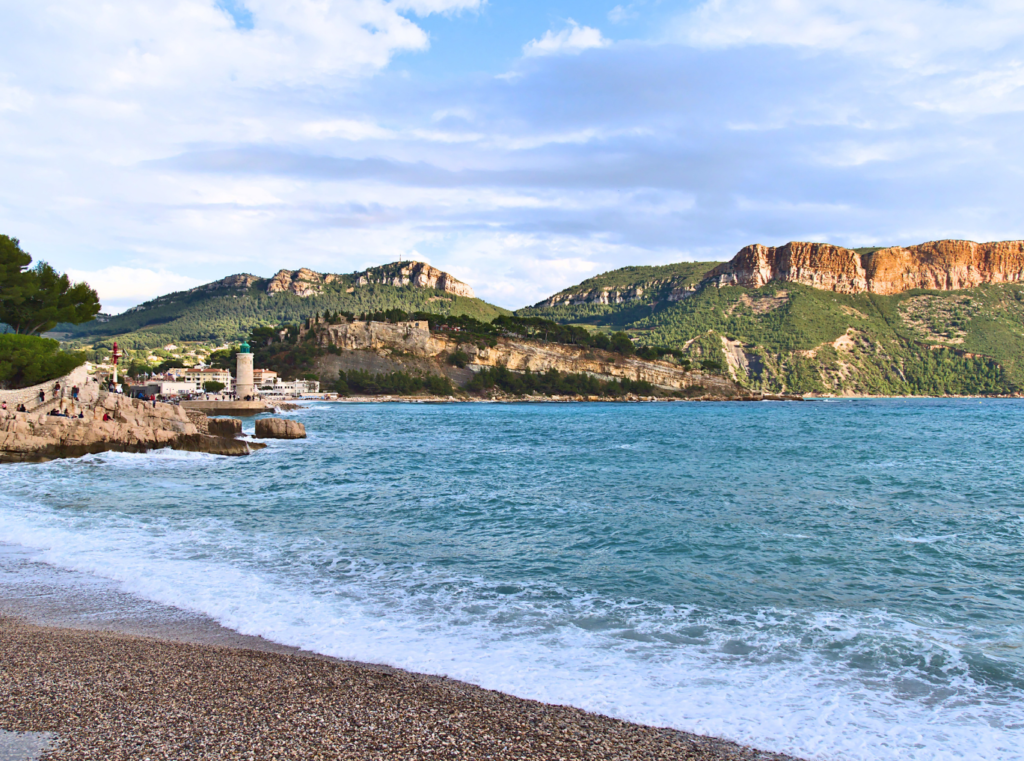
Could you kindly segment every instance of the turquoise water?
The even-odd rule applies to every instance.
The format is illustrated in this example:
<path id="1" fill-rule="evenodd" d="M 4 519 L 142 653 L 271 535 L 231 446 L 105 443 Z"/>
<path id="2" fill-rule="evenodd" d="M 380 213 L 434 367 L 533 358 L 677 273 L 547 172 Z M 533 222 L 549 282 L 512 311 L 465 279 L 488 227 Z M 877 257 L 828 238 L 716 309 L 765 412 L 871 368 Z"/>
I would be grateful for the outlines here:
<path id="1" fill-rule="evenodd" d="M 136 595 L 208 614 L 232 628 L 328 654 L 456 677 L 519 695 L 718 736 L 815 759 L 1024 759 L 1024 403 L 1008 400 L 877 400 L 784 404 L 317 405 L 293 414 L 311 434 L 239 460 L 170 452 L 5 467 L 7 494 L 0 507 L 0 540 L 30 547 L 47 563 L 115 579 Z"/>

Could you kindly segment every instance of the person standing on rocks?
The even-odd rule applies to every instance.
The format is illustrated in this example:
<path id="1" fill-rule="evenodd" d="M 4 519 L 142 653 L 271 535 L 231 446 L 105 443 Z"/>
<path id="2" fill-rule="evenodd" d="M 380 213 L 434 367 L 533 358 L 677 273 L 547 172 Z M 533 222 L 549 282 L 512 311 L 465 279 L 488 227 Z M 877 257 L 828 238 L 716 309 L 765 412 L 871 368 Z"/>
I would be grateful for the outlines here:
<path id="1" fill-rule="evenodd" d="M 45 391 L 42 389 L 40 389 L 39 394 L 39 398 L 40 404 L 44 403 L 45 401 Z"/>

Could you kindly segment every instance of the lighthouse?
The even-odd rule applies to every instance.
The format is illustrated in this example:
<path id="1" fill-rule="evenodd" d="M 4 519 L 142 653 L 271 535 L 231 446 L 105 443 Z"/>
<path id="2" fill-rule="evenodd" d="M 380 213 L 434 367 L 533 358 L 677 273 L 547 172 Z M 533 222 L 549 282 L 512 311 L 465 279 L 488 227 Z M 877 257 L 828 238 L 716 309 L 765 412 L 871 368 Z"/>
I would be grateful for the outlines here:
<path id="1" fill-rule="evenodd" d="M 253 357 L 250 346 L 246 341 L 240 345 L 236 358 L 236 372 L 235 395 L 236 400 L 255 399 L 255 389 L 253 377 Z"/>

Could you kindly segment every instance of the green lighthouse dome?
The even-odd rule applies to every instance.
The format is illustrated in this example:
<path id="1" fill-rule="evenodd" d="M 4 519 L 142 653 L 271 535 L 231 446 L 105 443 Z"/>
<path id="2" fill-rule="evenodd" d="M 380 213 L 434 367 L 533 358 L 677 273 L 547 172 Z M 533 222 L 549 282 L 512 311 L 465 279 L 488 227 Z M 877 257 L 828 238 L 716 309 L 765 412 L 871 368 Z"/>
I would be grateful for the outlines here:
<path id="1" fill-rule="evenodd" d="M 247 354 L 251 353 L 251 348 L 249 344 L 245 341 L 243 341 L 239 348 L 239 353 Z"/>

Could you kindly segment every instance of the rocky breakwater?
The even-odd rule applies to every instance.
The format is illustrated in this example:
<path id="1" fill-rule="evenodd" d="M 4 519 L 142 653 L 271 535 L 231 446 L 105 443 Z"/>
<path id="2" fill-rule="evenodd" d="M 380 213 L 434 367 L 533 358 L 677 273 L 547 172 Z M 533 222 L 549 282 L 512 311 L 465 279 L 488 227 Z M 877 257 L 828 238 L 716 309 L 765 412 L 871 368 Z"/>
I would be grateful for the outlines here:
<path id="1" fill-rule="evenodd" d="M 703 282 L 721 286 L 734 285 L 757 288 L 772 282 L 793 282 L 821 289 L 850 294 L 867 292 L 891 296 L 912 289 L 957 290 L 989 283 L 1024 282 L 1024 240 L 978 244 L 970 241 L 943 240 L 909 247 L 892 247 L 864 253 L 828 244 L 792 242 L 780 247 L 769 247 L 758 244 L 745 247 L 731 261 L 712 270 Z"/>
<path id="2" fill-rule="evenodd" d="M 236 439 L 202 434 L 182 408 L 170 404 L 146 402 L 114 394 L 102 394 L 95 404 L 82 408 L 83 417 L 62 417 L 39 413 L 7 413 L 0 421 L 0 462 L 39 461 L 111 451 L 126 452 L 145 452 L 153 449 L 166 448 L 226 455 L 248 455 L 252 448 L 261 448 Z"/>

